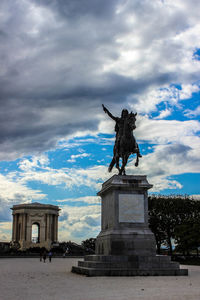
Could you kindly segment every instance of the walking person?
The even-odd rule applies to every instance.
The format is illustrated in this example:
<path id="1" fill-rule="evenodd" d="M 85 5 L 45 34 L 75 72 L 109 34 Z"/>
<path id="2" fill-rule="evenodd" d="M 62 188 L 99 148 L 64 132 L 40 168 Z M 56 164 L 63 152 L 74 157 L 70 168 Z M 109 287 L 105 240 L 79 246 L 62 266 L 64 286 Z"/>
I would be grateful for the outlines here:
<path id="1" fill-rule="evenodd" d="M 52 254 L 51 249 L 49 253 L 48 252 L 49 262 L 51 262 L 52 256 Z"/>
<path id="2" fill-rule="evenodd" d="M 45 264 L 46 258 L 46 250 L 44 250 L 43 255 L 43 261 Z"/>
<path id="3" fill-rule="evenodd" d="M 42 250 L 40 250 L 40 263 L 42 260 Z"/>

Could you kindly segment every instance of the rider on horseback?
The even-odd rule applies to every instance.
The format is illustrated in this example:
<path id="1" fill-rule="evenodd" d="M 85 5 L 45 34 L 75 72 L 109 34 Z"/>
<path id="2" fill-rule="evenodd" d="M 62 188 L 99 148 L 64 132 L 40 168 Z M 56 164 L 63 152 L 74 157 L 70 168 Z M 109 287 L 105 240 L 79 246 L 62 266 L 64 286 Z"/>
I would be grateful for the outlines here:
<path id="1" fill-rule="evenodd" d="M 115 126 L 115 130 L 116 134 L 115 141 L 114 150 L 115 148 L 118 154 L 119 151 L 120 141 L 123 134 L 124 127 L 124 123 L 125 119 L 128 115 L 128 110 L 124 109 L 123 109 L 121 114 L 121 118 L 113 116 L 106 107 L 102 104 L 104 112 L 108 114 L 110 118 L 111 118 L 116 122 Z"/>
<path id="2" fill-rule="evenodd" d="M 131 117 L 134 116 L 135 118 L 136 114 L 135 115 L 131 113 L 129 114 L 127 109 L 123 109 L 120 118 L 118 117 L 113 116 L 103 104 L 102 104 L 104 112 L 108 114 L 110 118 L 111 118 L 116 122 L 115 127 L 116 135 L 114 149 L 114 155 L 109 167 L 109 171 L 110 173 L 112 169 L 115 163 L 116 163 L 116 166 L 120 172 L 119 165 L 119 157 L 122 157 L 122 153 L 120 153 L 120 147 L 123 135 L 124 135 L 125 127 L 127 123 L 127 122 L 131 122 Z M 142 157 L 140 153 L 138 145 L 132 133 L 132 146 L 130 152 L 131 153 L 137 153 L 137 158 L 140 157 Z M 136 127 L 135 124 L 131 124 L 133 131 Z M 128 139 L 127 143 L 131 142 Z M 136 164 L 137 167 L 138 163 L 138 161 Z"/>

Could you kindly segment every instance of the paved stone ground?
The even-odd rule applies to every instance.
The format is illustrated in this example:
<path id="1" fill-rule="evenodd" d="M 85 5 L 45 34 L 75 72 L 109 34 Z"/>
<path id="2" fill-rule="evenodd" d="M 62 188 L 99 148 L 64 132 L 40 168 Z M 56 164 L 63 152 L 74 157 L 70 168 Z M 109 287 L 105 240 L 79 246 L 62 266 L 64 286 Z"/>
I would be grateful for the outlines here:
<path id="1" fill-rule="evenodd" d="M 181 300 L 200 300 L 200 266 L 186 266 L 189 270 L 189 276 L 177 277 L 87 277 L 77 275 L 70 272 L 72 265 L 76 265 L 78 259 L 64 258 L 53 258 L 51 263 L 47 262 L 45 263 L 41 262 L 36 258 L 12 258 L 8 259 L 0 259 L 0 300 L 91 300 Z"/>

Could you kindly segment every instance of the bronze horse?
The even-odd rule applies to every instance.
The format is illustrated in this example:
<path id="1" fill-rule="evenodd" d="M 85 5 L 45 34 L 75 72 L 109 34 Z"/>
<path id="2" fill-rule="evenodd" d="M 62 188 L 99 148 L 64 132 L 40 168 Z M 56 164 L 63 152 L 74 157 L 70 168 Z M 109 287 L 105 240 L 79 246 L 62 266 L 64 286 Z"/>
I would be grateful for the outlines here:
<path id="1" fill-rule="evenodd" d="M 139 157 L 142 157 L 139 150 L 138 144 L 137 144 L 134 136 L 133 135 L 133 131 L 136 127 L 135 123 L 136 121 L 136 117 L 137 113 L 132 113 L 131 111 L 130 115 L 127 110 L 123 110 L 122 113 L 121 118 L 114 117 L 107 109 L 103 104 L 103 106 L 104 111 L 105 111 L 112 119 L 116 121 L 116 127 L 115 125 L 116 135 L 116 141 L 114 146 L 113 153 L 114 153 L 113 158 L 109 166 L 108 171 L 111 172 L 115 164 L 116 167 L 119 171 L 119 175 L 126 175 L 125 168 L 126 165 L 128 161 L 129 156 L 132 154 L 136 153 L 136 159 L 135 166 L 137 167 L 139 163 Z M 122 164 L 120 168 L 119 163 L 120 158 L 122 159 Z"/>

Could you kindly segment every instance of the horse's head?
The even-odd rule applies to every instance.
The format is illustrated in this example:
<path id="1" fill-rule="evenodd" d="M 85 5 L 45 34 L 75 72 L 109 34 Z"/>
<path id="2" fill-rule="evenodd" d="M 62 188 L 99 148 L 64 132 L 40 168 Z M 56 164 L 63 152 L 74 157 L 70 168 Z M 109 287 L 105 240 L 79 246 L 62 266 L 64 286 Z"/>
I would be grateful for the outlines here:
<path id="1" fill-rule="evenodd" d="M 136 121 L 136 117 L 137 113 L 134 114 L 134 112 L 133 114 L 131 110 L 131 113 L 129 115 L 129 123 L 132 128 L 133 131 L 136 127 L 135 123 Z"/>

